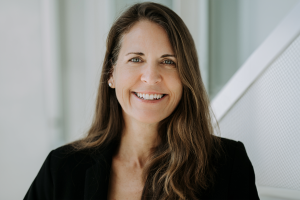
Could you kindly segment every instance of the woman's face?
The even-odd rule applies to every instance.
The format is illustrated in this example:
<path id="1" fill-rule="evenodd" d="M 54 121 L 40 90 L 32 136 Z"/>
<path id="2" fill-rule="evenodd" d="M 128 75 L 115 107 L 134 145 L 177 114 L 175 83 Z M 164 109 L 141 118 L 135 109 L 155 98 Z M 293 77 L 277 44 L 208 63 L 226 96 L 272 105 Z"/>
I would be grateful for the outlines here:
<path id="1" fill-rule="evenodd" d="M 123 110 L 123 115 L 125 119 L 135 120 L 149 124 L 157 123 L 170 115 L 179 103 L 182 95 L 182 85 L 176 65 L 177 61 L 167 35 L 164 29 L 153 22 L 145 21 L 139 21 L 123 37 L 122 43 L 117 62 L 115 66 L 111 77 L 109 81 L 115 89 L 117 98 Z M 143 95 L 145 99 L 137 97 Z M 155 100 L 160 97 L 163 95 L 161 99 Z"/>

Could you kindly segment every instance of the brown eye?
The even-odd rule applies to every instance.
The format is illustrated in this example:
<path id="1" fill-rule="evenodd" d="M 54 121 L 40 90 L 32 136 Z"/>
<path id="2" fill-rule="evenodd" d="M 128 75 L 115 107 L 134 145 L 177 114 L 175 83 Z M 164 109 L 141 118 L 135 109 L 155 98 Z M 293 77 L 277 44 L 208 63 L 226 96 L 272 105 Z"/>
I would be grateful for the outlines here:
<path id="1" fill-rule="evenodd" d="M 139 58 L 133 58 L 129 60 L 132 62 L 141 62 L 141 59 Z"/>

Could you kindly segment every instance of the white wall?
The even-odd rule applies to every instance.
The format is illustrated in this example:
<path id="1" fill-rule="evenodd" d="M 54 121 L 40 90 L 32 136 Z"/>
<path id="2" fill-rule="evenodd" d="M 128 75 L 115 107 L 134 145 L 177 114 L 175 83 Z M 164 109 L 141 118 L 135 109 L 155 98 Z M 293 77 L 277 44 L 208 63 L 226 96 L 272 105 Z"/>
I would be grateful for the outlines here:
<path id="1" fill-rule="evenodd" d="M 275 28 L 280 22 L 297 3 L 300 0 L 229 0 L 225 1 L 213 0 L 209 1 L 210 12 L 209 27 L 210 25 L 209 35 L 210 39 L 209 66 L 210 73 L 209 80 L 211 99 L 216 95 L 246 60 L 267 37 Z"/>
<path id="2" fill-rule="evenodd" d="M 29 0 L 25 1 L 21 0 L 1 0 L 0 5 L 0 64 L 0 137 L 0 199 L 22 199 L 38 171 L 50 148 L 45 111 L 43 76 L 42 29 L 40 0 Z"/>
<path id="3" fill-rule="evenodd" d="M 240 15 L 239 24 L 238 24 L 240 32 L 239 45 L 240 45 L 239 64 L 240 67 L 246 60 L 255 50 L 268 36 L 284 18 L 299 1 L 300 0 L 284 0 L 286 1 L 278 0 L 242 0 L 239 5 Z"/>
<path id="4" fill-rule="evenodd" d="M 1 0 L 0 5 L 0 85 L 0 121 L 0 199 L 22 199 L 25 195 L 50 150 L 82 136 L 90 124 L 94 108 L 95 99 L 105 48 L 105 40 L 109 29 L 110 1 L 106 0 L 77 1 L 29 0 L 25 1 L 21 0 Z"/>
<path id="5" fill-rule="evenodd" d="M 95 0 L 86 1 L 74 0 L 59 1 L 60 19 L 60 36 L 61 58 L 62 88 L 64 131 L 66 142 L 72 141 L 81 137 L 88 129 L 92 120 L 95 104 L 97 89 L 99 82 L 105 50 L 105 42 L 110 27 L 112 3 L 108 0 L 99 1 Z"/>
<path id="6" fill-rule="evenodd" d="M 277 27 L 251 56 L 242 67 L 238 70 L 213 101 L 212 106 L 220 125 L 222 137 L 230 138 L 236 140 L 242 141 L 245 145 L 249 157 L 253 164 L 256 176 L 256 182 L 259 194 L 262 200 L 264 196 L 276 197 L 282 199 L 300 199 L 299 169 L 300 158 L 298 140 L 299 142 L 299 130 L 300 108 L 299 104 L 300 92 L 299 93 L 300 81 L 300 25 L 299 21 L 300 17 L 300 1 Z"/>

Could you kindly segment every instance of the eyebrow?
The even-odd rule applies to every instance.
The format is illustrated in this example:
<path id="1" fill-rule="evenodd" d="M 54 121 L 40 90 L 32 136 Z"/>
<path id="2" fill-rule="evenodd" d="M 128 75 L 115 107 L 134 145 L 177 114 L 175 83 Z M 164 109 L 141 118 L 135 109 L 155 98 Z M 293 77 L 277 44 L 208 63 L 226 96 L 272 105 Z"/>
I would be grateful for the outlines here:
<path id="1" fill-rule="evenodd" d="M 143 56 L 144 56 L 144 53 L 140 52 L 129 52 L 131 53 L 127 53 L 126 56 L 132 54 Z M 176 58 L 175 55 L 169 54 L 165 54 L 160 57 L 162 58 L 168 57 L 172 57 Z"/>

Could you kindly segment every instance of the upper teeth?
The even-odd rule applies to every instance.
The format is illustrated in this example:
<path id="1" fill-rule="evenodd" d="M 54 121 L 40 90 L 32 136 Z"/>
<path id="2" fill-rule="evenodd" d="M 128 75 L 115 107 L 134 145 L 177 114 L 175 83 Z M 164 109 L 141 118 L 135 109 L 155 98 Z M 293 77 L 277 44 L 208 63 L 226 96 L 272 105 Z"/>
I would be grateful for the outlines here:
<path id="1" fill-rule="evenodd" d="M 162 98 L 163 94 L 151 94 L 139 93 L 135 93 L 138 97 L 149 100 L 158 99 Z"/>

